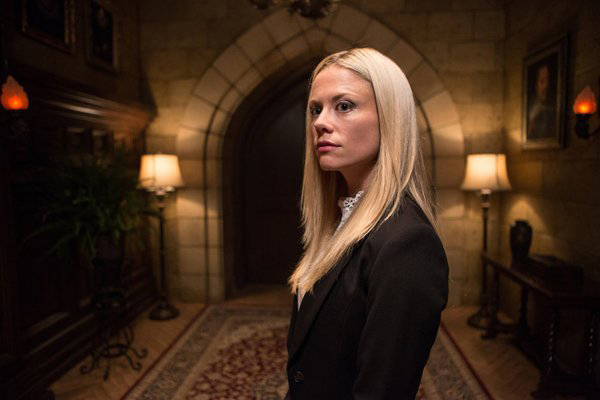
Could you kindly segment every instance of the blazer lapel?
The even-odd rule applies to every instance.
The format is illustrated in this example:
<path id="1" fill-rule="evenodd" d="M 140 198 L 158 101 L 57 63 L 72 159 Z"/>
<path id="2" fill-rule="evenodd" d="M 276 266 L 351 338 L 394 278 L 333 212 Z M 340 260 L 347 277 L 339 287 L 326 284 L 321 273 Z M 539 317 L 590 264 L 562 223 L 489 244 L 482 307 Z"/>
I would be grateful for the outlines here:
<path id="1" fill-rule="evenodd" d="M 291 361 L 299 350 L 309 331 L 322 305 L 341 273 L 350 261 L 353 251 L 350 251 L 328 273 L 316 283 L 311 294 L 306 294 L 303 298 L 300 308 L 293 319 L 293 325 L 288 332 L 294 336 L 288 342 L 292 345 L 288 347 L 289 359 Z M 297 300 L 293 304 L 297 309 Z"/>

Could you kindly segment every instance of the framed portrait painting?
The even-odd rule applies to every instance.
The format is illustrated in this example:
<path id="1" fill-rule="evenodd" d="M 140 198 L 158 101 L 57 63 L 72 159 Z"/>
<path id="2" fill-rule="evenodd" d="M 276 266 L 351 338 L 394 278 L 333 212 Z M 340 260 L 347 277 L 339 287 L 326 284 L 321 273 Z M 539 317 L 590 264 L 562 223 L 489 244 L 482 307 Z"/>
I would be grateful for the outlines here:
<path id="1" fill-rule="evenodd" d="M 38 40 L 72 54 L 75 50 L 75 13 L 74 0 L 20 0 L 21 31 L 30 36 Z"/>
<path id="2" fill-rule="evenodd" d="M 88 62 L 107 71 L 115 73 L 118 72 L 118 15 L 117 10 L 112 2 L 108 0 L 85 0 L 86 18 L 86 54 Z"/>
<path id="3" fill-rule="evenodd" d="M 568 36 L 565 35 L 532 52 L 524 58 L 523 67 L 523 87 L 522 148 L 527 149 L 540 149 L 559 148 L 563 147 L 564 141 L 566 102 L 566 80 L 568 65 L 567 57 L 568 47 Z"/>

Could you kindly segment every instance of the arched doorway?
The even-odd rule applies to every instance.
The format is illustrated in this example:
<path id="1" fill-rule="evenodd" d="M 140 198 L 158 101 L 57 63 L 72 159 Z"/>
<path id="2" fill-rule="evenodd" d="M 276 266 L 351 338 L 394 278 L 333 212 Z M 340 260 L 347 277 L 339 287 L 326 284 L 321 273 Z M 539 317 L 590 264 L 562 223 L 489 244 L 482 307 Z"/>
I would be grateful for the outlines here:
<path id="1" fill-rule="evenodd" d="M 239 289 L 248 284 L 285 284 L 302 252 L 299 203 L 302 180 L 305 137 L 305 106 L 308 93 L 308 78 L 314 63 L 308 62 L 305 67 L 282 71 L 272 80 L 256 88 L 240 106 L 233 117 L 227 134 L 232 140 L 224 146 L 224 176 L 232 176 L 229 190 L 224 190 L 225 237 L 230 238 L 232 250 L 225 262 L 233 267 L 235 289 Z"/>

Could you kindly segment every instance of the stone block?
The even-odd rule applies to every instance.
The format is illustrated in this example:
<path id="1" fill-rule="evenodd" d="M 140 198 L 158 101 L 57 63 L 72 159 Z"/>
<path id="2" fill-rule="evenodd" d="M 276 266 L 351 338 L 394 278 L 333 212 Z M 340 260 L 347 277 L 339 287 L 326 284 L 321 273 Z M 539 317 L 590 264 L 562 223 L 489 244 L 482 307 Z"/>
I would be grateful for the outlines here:
<path id="1" fill-rule="evenodd" d="M 504 81 L 502 72 L 490 72 L 488 73 L 484 73 L 472 74 L 472 93 L 474 102 L 478 102 L 499 103 L 503 101 L 503 93 L 504 87 L 503 85 Z"/>
<path id="2" fill-rule="evenodd" d="M 221 174 L 222 166 L 222 159 L 207 159 L 205 161 L 207 177 L 207 188 L 220 188 L 222 185 L 222 172 Z"/>
<path id="3" fill-rule="evenodd" d="M 220 189 L 214 188 L 216 189 L 209 189 L 206 191 L 207 201 L 207 206 L 206 213 L 207 217 L 212 218 L 217 218 L 222 217 L 222 193 Z"/>
<path id="4" fill-rule="evenodd" d="M 235 87 L 231 87 L 229 91 L 225 95 L 222 100 L 220 104 L 220 108 L 232 114 L 233 114 L 235 110 L 238 106 L 243 98 L 239 91 Z"/>
<path id="5" fill-rule="evenodd" d="M 186 50 L 158 50 L 149 52 L 143 55 L 142 60 L 143 69 L 142 70 L 150 80 L 167 80 L 182 79 L 188 77 L 188 55 Z"/>
<path id="6" fill-rule="evenodd" d="M 207 285 L 207 281 L 208 279 L 206 275 L 195 275 L 183 274 L 179 276 L 179 300 L 186 302 L 208 302 Z"/>
<path id="7" fill-rule="evenodd" d="M 349 49 L 353 47 L 350 43 L 344 40 L 337 36 L 333 35 L 328 35 L 323 44 L 323 50 L 325 54 L 330 54 Z"/>
<path id="8" fill-rule="evenodd" d="M 208 247 L 219 247 L 223 246 L 223 218 L 208 218 Z"/>
<path id="9" fill-rule="evenodd" d="M 263 20 L 262 22 L 271 37 L 278 46 L 295 36 L 301 34 L 301 28 L 296 22 L 293 16 L 291 16 L 286 10 L 282 9 L 275 12 Z"/>
<path id="10" fill-rule="evenodd" d="M 214 63 L 214 68 L 216 69 L 231 82 L 235 82 L 250 66 L 250 62 L 248 58 L 238 45 L 234 44 L 228 47 L 219 57 Z"/>
<path id="11" fill-rule="evenodd" d="M 204 131 L 208 131 L 209 124 L 213 114 L 215 111 L 215 107 L 201 98 L 194 96 L 192 96 L 186 107 L 181 124 L 188 128 Z"/>
<path id="12" fill-rule="evenodd" d="M 425 101 L 422 105 L 430 124 L 431 128 L 435 130 L 453 125 L 459 122 L 459 118 L 450 95 L 447 91 L 442 91 Z"/>
<path id="13" fill-rule="evenodd" d="M 248 57 L 254 63 L 261 59 L 275 48 L 275 43 L 262 24 L 257 24 L 240 37 L 237 42 L 239 47 Z"/>
<path id="14" fill-rule="evenodd" d="M 193 20 L 195 21 L 180 21 L 166 22 L 165 37 L 165 46 L 170 49 L 206 47 L 208 42 L 207 27 L 205 21 Z"/>
<path id="15" fill-rule="evenodd" d="M 462 280 L 466 277 L 467 273 L 465 258 L 465 254 L 464 250 L 460 249 L 446 249 L 446 255 L 448 260 L 449 268 L 449 278 L 453 280 Z"/>
<path id="16" fill-rule="evenodd" d="M 359 42 L 360 46 L 371 47 L 385 54 L 392 48 L 399 39 L 398 35 L 390 29 L 378 21 L 373 19 L 371 19 L 365 32 Z"/>
<path id="17" fill-rule="evenodd" d="M 178 80 L 173 80 L 168 82 L 169 104 L 172 106 L 178 106 L 185 105 L 188 101 L 193 89 L 197 82 L 195 79 L 180 79 Z"/>
<path id="18" fill-rule="evenodd" d="M 434 12 L 429 15 L 428 22 L 428 34 L 430 40 L 438 40 L 442 39 L 448 41 L 458 41 L 471 39 L 473 36 L 473 14 L 469 12 Z"/>
<path id="19" fill-rule="evenodd" d="M 149 153 L 168 153 L 173 154 L 177 153 L 177 136 L 151 135 L 146 135 L 146 151 Z"/>
<path id="20" fill-rule="evenodd" d="M 304 54 L 309 53 L 310 49 L 305 37 L 303 35 L 299 35 L 285 43 L 279 48 L 281 52 L 288 61 L 290 61 Z"/>
<path id="21" fill-rule="evenodd" d="M 203 217 L 206 215 L 205 204 L 205 195 L 204 191 L 197 189 L 193 189 L 183 188 L 178 191 L 177 200 L 177 215 L 180 217 Z"/>
<path id="22" fill-rule="evenodd" d="M 465 195 L 464 191 L 457 189 L 438 189 L 436 192 L 436 201 L 438 205 L 438 218 L 445 221 L 445 220 L 462 219 L 465 215 Z"/>
<path id="23" fill-rule="evenodd" d="M 464 232 L 463 221 L 459 219 L 439 219 L 438 226 L 441 240 L 444 245 L 444 248 L 448 251 L 452 249 L 456 250 L 458 249 L 462 251 L 464 247 Z"/>
<path id="24" fill-rule="evenodd" d="M 505 15 L 503 11 L 483 11 L 475 13 L 475 22 L 474 35 L 475 39 L 486 40 L 503 40 L 505 36 Z"/>
<path id="25" fill-rule="evenodd" d="M 435 183 L 436 187 L 445 189 L 452 188 L 459 188 L 464 176 L 464 168 L 465 162 L 463 157 L 440 157 L 436 159 L 435 167 L 436 169 L 436 181 Z"/>
<path id="26" fill-rule="evenodd" d="M 370 19 L 367 15 L 360 12 L 353 8 L 346 6 L 340 6 L 340 7 L 331 26 L 331 30 L 350 42 L 358 42 L 365 33 Z"/>
<path id="27" fill-rule="evenodd" d="M 386 15 L 383 17 L 388 26 L 394 27 L 395 30 L 403 37 L 407 38 L 413 43 L 421 43 L 428 40 L 428 14 L 421 12 L 404 12 L 406 13 Z"/>
<path id="28" fill-rule="evenodd" d="M 204 248 L 200 247 L 186 247 L 180 246 L 178 250 L 179 256 L 179 271 L 181 275 L 198 275 L 206 273 L 206 252 Z"/>
<path id="29" fill-rule="evenodd" d="M 428 0 L 405 0 L 405 11 L 424 11 L 428 12 L 441 11 L 448 11 L 452 9 L 450 1 Z"/>
<path id="30" fill-rule="evenodd" d="M 455 124 L 444 127 L 438 128 L 432 131 L 435 151 L 436 156 L 460 156 L 465 153 L 464 144 L 464 140 L 461 124 Z"/>
<path id="31" fill-rule="evenodd" d="M 205 218 L 179 218 L 178 223 L 178 229 L 179 245 L 187 247 L 204 247 L 207 241 L 205 229 Z"/>
<path id="32" fill-rule="evenodd" d="M 401 39 L 399 42 L 398 41 L 386 55 L 398 64 L 406 76 L 409 76 L 419 64 L 423 60 L 420 54 L 410 45 L 405 41 Z"/>
<path id="33" fill-rule="evenodd" d="M 231 85 L 216 69 L 210 67 L 202 76 L 202 77 L 193 91 L 194 95 L 206 100 L 213 105 L 217 105 L 229 89 Z"/>
<path id="34" fill-rule="evenodd" d="M 446 88 L 450 93 L 454 101 L 458 103 L 471 103 L 473 96 L 473 78 L 474 74 L 468 73 L 454 72 L 444 71 L 441 76 Z"/>
<path id="35" fill-rule="evenodd" d="M 225 135 L 229 122 L 231 117 L 229 113 L 222 111 L 224 110 L 216 109 L 215 113 L 211 122 L 210 129 L 210 133 L 215 134 Z"/>
<path id="36" fill-rule="evenodd" d="M 209 276 L 209 301 L 212 303 L 219 303 L 224 302 L 225 298 L 224 277 L 214 276 Z"/>
<path id="37" fill-rule="evenodd" d="M 498 70 L 496 55 L 496 49 L 493 43 L 485 42 L 468 42 L 464 43 L 454 43 L 450 45 L 450 68 L 455 71 L 466 72 L 485 72 Z"/>
<path id="38" fill-rule="evenodd" d="M 414 93 L 421 103 L 425 102 L 433 96 L 443 91 L 444 87 L 442 82 L 435 71 L 432 68 L 429 63 L 419 63 L 419 66 L 411 72 L 408 78 Z"/>
<path id="39" fill-rule="evenodd" d="M 453 10 L 475 11 L 482 10 L 502 10 L 504 4 L 504 0 L 452 0 L 451 3 Z"/>
<path id="40" fill-rule="evenodd" d="M 156 117 L 149 126 L 147 130 L 147 135 L 158 135 L 173 136 L 177 132 L 183 113 L 183 106 L 158 107 L 158 113 Z"/>
<path id="41" fill-rule="evenodd" d="M 185 186 L 191 188 L 196 187 L 198 188 L 203 186 L 204 182 L 204 165 L 202 160 L 196 159 L 181 159 L 181 157 L 179 161 L 182 177 L 185 183 Z"/>
<path id="42" fill-rule="evenodd" d="M 223 135 L 209 134 L 207 142 L 207 153 L 206 158 L 209 160 L 215 159 L 217 160 L 221 159 L 223 155 L 222 153 L 223 139 Z"/>
<path id="43" fill-rule="evenodd" d="M 275 49 L 269 53 L 261 58 L 256 62 L 256 68 L 263 76 L 267 77 L 271 75 L 279 69 L 284 65 L 286 61 L 282 54 L 278 49 Z"/>
<path id="44" fill-rule="evenodd" d="M 449 45 L 447 41 L 443 40 L 439 40 L 437 41 L 431 41 L 422 43 L 419 47 L 425 57 L 432 66 L 438 71 L 444 71 L 448 70 L 449 62 Z"/>
<path id="45" fill-rule="evenodd" d="M 322 55 L 321 50 L 322 52 L 323 43 L 325 39 L 328 35 L 326 31 L 318 28 L 314 28 L 305 32 L 305 36 L 313 52 L 317 54 Z"/>
<path id="46" fill-rule="evenodd" d="M 463 132 L 472 134 L 484 134 L 488 135 L 492 132 L 501 132 L 502 126 L 502 103 L 471 103 L 471 104 L 457 106 L 461 117 Z"/>
<path id="47" fill-rule="evenodd" d="M 166 45 L 166 41 L 165 24 L 163 21 L 144 21 L 140 23 L 140 47 L 142 52 L 164 49 Z"/>
<path id="48" fill-rule="evenodd" d="M 209 272 L 209 276 L 214 277 L 224 277 L 223 260 L 222 254 L 224 249 L 221 247 L 208 247 L 209 261 L 209 266 L 208 270 Z"/>
<path id="49" fill-rule="evenodd" d="M 177 136 L 177 154 L 183 159 L 187 158 L 194 159 L 203 157 L 206 138 L 206 132 L 184 127 L 180 127 Z"/>
<path id="50" fill-rule="evenodd" d="M 217 57 L 218 53 L 214 49 L 208 48 L 198 48 L 187 51 L 188 57 L 188 76 L 193 77 L 201 76 L 204 71 L 210 67 L 214 59 Z"/>
<path id="51" fill-rule="evenodd" d="M 261 82 L 263 78 L 260 73 L 255 67 L 250 67 L 244 74 L 235 84 L 238 89 L 245 95 L 250 94 L 255 87 Z"/>
<path id="52" fill-rule="evenodd" d="M 534 160 L 530 161 L 525 160 L 523 161 L 509 162 L 507 166 L 510 181 L 514 190 L 519 191 L 524 191 L 530 193 L 539 193 L 542 189 L 543 175 L 542 170 L 543 162 Z"/>

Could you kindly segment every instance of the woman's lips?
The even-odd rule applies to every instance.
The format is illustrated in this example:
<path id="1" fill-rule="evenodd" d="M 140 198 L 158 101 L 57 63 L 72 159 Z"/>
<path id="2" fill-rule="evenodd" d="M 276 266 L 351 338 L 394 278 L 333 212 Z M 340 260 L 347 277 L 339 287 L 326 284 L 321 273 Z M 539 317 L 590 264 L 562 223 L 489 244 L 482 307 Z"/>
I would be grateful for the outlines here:
<path id="1" fill-rule="evenodd" d="M 329 152 L 335 149 L 340 146 L 330 142 L 323 142 L 317 144 L 317 151 L 320 153 L 324 153 Z"/>

